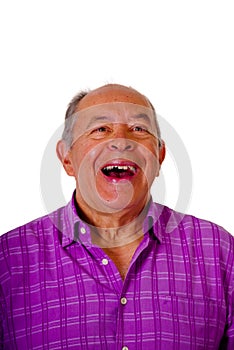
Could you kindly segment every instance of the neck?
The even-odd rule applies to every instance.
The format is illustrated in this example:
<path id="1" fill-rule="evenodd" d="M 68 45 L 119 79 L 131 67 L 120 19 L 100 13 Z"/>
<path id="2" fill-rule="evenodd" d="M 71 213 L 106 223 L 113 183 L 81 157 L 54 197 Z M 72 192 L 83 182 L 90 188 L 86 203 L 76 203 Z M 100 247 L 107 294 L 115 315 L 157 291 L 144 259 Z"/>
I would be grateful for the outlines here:
<path id="1" fill-rule="evenodd" d="M 93 244 L 97 245 L 104 248 L 117 247 L 123 246 L 132 242 L 138 239 L 143 236 L 142 226 L 148 209 L 149 199 L 144 205 L 134 206 L 130 208 L 126 208 L 120 212 L 116 213 L 108 213 L 98 212 L 86 206 L 80 199 L 76 197 L 77 203 L 79 203 L 79 207 L 78 209 L 80 217 L 84 220 L 90 225 L 91 229 L 92 240 Z"/>
<path id="2" fill-rule="evenodd" d="M 97 245 L 103 248 L 121 247 L 131 243 L 136 240 L 141 238 L 143 235 L 142 227 L 143 221 L 137 219 L 130 223 L 124 226 L 116 228 L 102 228 L 92 227 L 92 240 L 93 244 Z"/>

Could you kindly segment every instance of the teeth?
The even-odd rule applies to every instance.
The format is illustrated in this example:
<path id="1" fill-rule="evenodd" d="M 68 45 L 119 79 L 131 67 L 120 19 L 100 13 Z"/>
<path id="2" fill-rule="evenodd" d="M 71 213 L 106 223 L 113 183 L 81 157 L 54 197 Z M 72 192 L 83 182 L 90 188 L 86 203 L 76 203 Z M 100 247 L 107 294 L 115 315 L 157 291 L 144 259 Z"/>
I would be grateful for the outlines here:
<path id="1" fill-rule="evenodd" d="M 134 166 L 124 166 L 126 165 L 121 166 L 117 165 L 112 165 L 114 166 L 110 166 L 104 167 L 104 170 L 109 171 L 116 169 L 126 171 L 129 169 L 130 171 L 135 172 L 135 170 L 136 170 Z"/>
<path id="2" fill-rule="evenodd" d="M 129 165 L 129 169 L 133 172 L 135 172 L 136 169 L 134 168 L 136 167 L 130 166 Z"/>

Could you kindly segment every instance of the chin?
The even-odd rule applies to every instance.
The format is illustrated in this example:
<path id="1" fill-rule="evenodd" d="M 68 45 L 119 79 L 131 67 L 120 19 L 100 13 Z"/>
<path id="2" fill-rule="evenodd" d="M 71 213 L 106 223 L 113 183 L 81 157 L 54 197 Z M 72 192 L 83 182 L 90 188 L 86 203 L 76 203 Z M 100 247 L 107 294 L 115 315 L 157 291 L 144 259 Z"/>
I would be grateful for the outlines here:
<path id="1" fill-rule="evenodd" d="M 129 207 L 131 207 L 134 200 L 134 193 L 132 185 L 128 183 L 122 184 L 117 183 L 119 184 L 115 185 L 113 190 L 108 192 L 99 191 L 98 194 L 98 201 L 103 209 L 105 208 L 106 209 L 101 211 L 112 212 L 118 212 L 126 209 Z"/>
<path id="2" fill-rule="evenodd" d="M 144 195 L 146 196 L 140 196 L 139 198 L 139 193 L 145 193 L 138 190 L 138 192 L 133 191 L 133 190 L 132 186 L 127 190 L 123 191 L 119 191 L 115 197 L 109 195 L 105 193 L 105 195 L 104 196 L 100 194 L 99 199 L 100 208 L 103 208 L 100 211 L 108 213 L 118 213 L 130 210 L 134 211 L 136 207 L 137 211 L 142 210 L 148 201 L 150 195 L 148 192 Z"/>

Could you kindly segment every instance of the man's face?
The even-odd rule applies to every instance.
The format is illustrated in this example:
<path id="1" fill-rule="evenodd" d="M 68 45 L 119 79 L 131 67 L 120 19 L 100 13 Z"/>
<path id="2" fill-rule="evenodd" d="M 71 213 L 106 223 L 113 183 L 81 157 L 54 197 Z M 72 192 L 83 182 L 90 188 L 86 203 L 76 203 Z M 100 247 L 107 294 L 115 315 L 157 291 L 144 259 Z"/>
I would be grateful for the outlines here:
<path id="1" fill-rule="evenodd" d="M 85 202 L 89 207 L 99 211 L 111 213 L 135 206 L 141 203 L 143 208 L 149 198 L 150 188 L 154 179 L 158 175 L 160 166 L 160 151 L 154 113 L 147 100 L 141 95 L 136 92 L 126 95 L 127 91 L 116 91 L 113 95 L 113 88 L 108 88 L 103 95 L 97 92 L 90 96 L 88 95 L 80 103 L 77 113 L 77 120 L 73 132 L 73 143 L 67 155 L 69 166 L 69 175 L 76 177 L 76 198 Z"/>

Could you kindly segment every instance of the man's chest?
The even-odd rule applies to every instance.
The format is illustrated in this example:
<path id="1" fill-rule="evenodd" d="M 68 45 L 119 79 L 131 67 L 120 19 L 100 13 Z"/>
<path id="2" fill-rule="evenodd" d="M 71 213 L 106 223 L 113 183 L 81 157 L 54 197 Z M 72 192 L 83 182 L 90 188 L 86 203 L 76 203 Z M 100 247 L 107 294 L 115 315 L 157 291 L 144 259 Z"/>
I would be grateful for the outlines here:
<path id="1" fill-rule="evenodd" d="M 47 348 L 52 349 L 64 348 L 75 349 L 121 349 L 126 345 L 129 349 L 156 348 L 187 349 L 189 344 L 195 349 L 217 349 L 224 329 L 226 313 L 224 301 L 219 303 L 213 298 L 204 295 L 204 283 L 207 283 L 207 291 L 211 287 L 208 282 L 200 281 L 200 274 L 198 266 L 188 267 L 184 261 L 172 266 L 168 254 L 158 251 L 143 251 L 132 264 L 124 282 L 112 260 L 100 251 L 100 255 L 90 258 L 87 252 L 80 252 L 74 251 L 60 256 L 53 268 L 37 269 L 34 265 L 26 269 L 18 280 L 18 284 L 12 283 L 13 287 L 5 302 L 6 317 L 4 324 L 5 341 L 7 345 L 17 344 L 18 348 L 33 349 Z"/>

